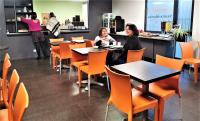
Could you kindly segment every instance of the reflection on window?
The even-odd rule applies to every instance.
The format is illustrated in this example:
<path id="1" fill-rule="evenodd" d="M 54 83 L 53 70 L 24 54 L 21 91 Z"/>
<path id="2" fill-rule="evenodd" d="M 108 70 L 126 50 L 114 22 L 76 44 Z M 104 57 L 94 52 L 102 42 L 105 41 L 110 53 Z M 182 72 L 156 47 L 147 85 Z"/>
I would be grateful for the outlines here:
<path id="1" fill-rule="evenodd" d="M 174 4 L 174 0 L 148 0 L 147 5 L 146 22 L 146 31 L 161 31 L 161 23 L 162 21 L 173 22 L 173 16 Z"/>

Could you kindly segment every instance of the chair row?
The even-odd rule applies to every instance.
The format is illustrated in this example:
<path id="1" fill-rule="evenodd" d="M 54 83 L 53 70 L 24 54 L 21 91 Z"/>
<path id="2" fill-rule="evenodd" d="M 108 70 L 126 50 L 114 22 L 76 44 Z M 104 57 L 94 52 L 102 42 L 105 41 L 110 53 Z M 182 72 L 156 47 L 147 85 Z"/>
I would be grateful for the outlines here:
<path id="1" fill-rule="evenodd" d="M 6 52 L 5 57 L 3 63 L 3 67 L 2 71 L 3 71 L 2 75 L 2 79 L 0 80 L 1 84 L 1 95 L 0 108 L 1 106 L 0 113 L 0 121 L 22 121 L 23 116 L 25 111 L 28 107 L 29 103 L 29 97 L 23 82 L 22 82 L 19 84 L 19 76 L 16 69 L 14 69 L 11 75 L 10 80 L 9 82 L 7 79 L 7 77 L 9 69 L 11 66 L 10 57 Z M 19 85 L 15 100 L 15 102 L 14 100 L 14 96 L 18 83 Z M 14 104 L 12 103 L 14 102 Z"/>
<path id="2" fill-rule="evenodd" d="M 50 64 L 52 59 L 52 64 L 53 68 L 57 67 L 57 59 L 59 59 L 59 64 L 61 65 L 59 69 L 61 75 L 62 64 L 62 60 L 70 60 L 72 56 L 71 51 L 69 47 L 69 45 L 76 44 L 78 43 L 71 43 L 73 42 L 66 43 L 62 42 L 64 41 L 64 38 L 60 38 L 58 39 L 50 39 L 50 42 L 60 42 L 59 46 L 55 46 L 51 45 L 50 52 L 51 50 L 50 62 Z M 88 40 L 83 44 L 85 44 L 84 47 L 92 47 L 93 45 L 92 40 Z M 83 37 L 72 37 L 72 40 L 83 40 Z"/>

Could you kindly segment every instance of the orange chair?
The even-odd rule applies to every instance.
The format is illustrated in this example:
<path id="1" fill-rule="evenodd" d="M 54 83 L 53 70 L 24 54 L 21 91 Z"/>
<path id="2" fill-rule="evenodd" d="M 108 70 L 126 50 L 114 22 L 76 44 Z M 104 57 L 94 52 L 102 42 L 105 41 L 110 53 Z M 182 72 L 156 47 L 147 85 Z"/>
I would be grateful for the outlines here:
<path id="1" fill-rule="evenodd" d="M 137 61 L 142 60 L 143 55 L 145 50 L 145 48 L 138 50 L 128 50 L 127 59 L 127 63 Z"/>
<path id="2" fill-rule="evenodd" d="M 180 42 L 180 44 L 182 55 L 182 60 L 186 61 L 185 62 L 185 64 L 189 64 L 194 65 L 194 82 L 197 83 L 198 79 L 198 67 L 200 63 L 200 60 L 199 59 L 195 59 L 194 57 L 194 53 L 193 49 L 192 42 Z"/>
<path id="3" fill-rule="evenodd" d="M 94 43 L 94 40 L 88 40 L 84 41 L 86 42 L 86 47 L 93 47 Z"/>
<path id="4" fill-rule="evenodd" d="M 0 111 L 0 121 L 22 121 L 25 110 L 28 108 L 29 102 L 29 97 L 25 87 L 23 83 L 20 83 L 20 84 L 16 97 L 14 105 L 14 107 L 12 107 L 12 106 L 7 109 L 1 110 Z"/>
<path id="5" fill-rule="evenodd" d="M 149 87 L 149 90 L 151 94 L 158 98 L 159 102 L 159 121 L 161 121 L 163 120 L 164 104 L 167 99 L 176 94 L 180 97 L 181 97 L 181 94 L 179 84 L 179 75 L 164 79 L 157 82 L 151 83 Z M 174 59 L 169 58 L 158 55 L 156 55 L 156 64 L 167 67 L 173 69 L 178 70 L 182 70 L 183 64 L 184 66 L 184 61 L 180 60 Z M 140 90 L 142 87 L 143 86 L 140 86 Z"/>
<path id="6" fill-rule="evenodd" d="M 55 65 L 54 64 L 56 63 L 54 61 L 56 60 L 53 57 L 54 57 L 54 52 L 56 52 L 59 51 L 60 48 L 59 46 L 53 46 L 52 44 L 50 49 L 50 64 L 52 63 L 53 65 L 52 66 L 53 66 L 53 68 L 55 68 Z M 58 38 L 58 39 L 50 39 L 50 43 L 52 43 L 52 42 L 63 42 L 64 41 L 64 38 Z M 51 62 L 52 60 L 53 62 Z M 53 58 L 53 59 L 52 59 Z"/>
<path id="7" fill-rule="evenodd" d="M 115 106 L 121 111 L 127 114 L 128 116 L 128 121 L 132 121 L 133 118 L 133 114 L 138 114 L 136 113 L 142 112 L 149 109 L 154 109 L 154 121 L 158 121 L 158 103 L 156 99 L 150 98 L 146 98 L 142 96 L 142 92 L 139 91 L 131 87 L 130 76 L 126 75 L 119 74 L 112 71 L 107 67 L 106 68 L 106 69 L 108 76 L 110 80 L 111 86 L 111 91 L 109 99 L 107 103 L 106 112 L 105 121 L 107 121 L 107 117 L 109 108 L 109 105 L 112 104 Z"/>
<path id="8" fill-rule="evenodd" d="M 70 59 L 71 58 L 71 54 L 70 51 L 71 53 L 69 46 L 70 45 L 74 43 L 69 43 L 71 42 L 67 43 L 60 43 L 59 47 L 60 45 L 60 50 L 55 52 L 55 54 L 54 52 L 55 56 L 54 54 L 55 58 L 59 58 L 59 60 L 60 66 L 59 64 L 60 68 L 59 66 L 60 76 L 61 74 L 62 69 L 61 71 L 62 68 L 62 60 Z"/>
<path id="9" fill-rule="evenodd" d="M 3 64 L 3 68 L 2 72 L 3 70 L 2 75 L 2 79 L 0 80 L 0 84 L 1 88 L 0 93 L 1 101 L 3 98 L 2 99 L 3 91 L 2 93 L 3 88 L 7 87 L 5 88 L 7 88 L 8 84 L 7 77 L 10 66 L 11 68 L 11 63 L 9 59 L 10 59 L 10 56 L 7 54 L 5 54 L 5 56 Z"/>
<path id="10" fill-rule="evenodd" d="M 14 69 L 11 76 L 8 88 L 4 86 L 3 87 L 2 91 L 3 95 L 3 102 L 7 108 L 10 106 L 12 106 L 13 99 L 14 93 L 15 90 L 17 85 L 19 82 L 19 76 L 16 70 L 17 69 Z"/>
<path id="11" fill-rule="evenodd" d="M 81 72 L 83 72 L 87 74 L 88 74 L 88 96 L 90 96 L 90 88 L 91 76 L 94 75 L 105 73 L 105 69 L 104 67 L 106 63 L 106 57 L 108 52 L 107 50 L 103 50 L 101 51 L 93 52 L 89 52 L 88 57 L 88 65 L 85 65 L 80 67 L 80 71 L 78 75 L 81 76 L 78 78 L 82 79 L 81 74 Z M 78 83 L 81 84 L 81 82 Z"/>
<path id="12" fill-rule="evenodd" d="M 8 79 L 7 78 L 8 71 L 11 66 L 10 59 L 10 57 L 8 53 L 6 53 L 4 59 L 3 66 L 3 70 L 1 71 L 3 71 L 2 75 L 2 79 L 4 80 Z"/>
<path id="13" fill-rule="evenodd" d="M 70 66 L 69 79 L 70 80 L 71 75 L 72 67 L 76 67 L 78 72 L 79 75 L 80 73 L 80 67 L 84 65 L 88 64 L 88 62 L 86 56 L 83 56 L 73 51 L 72 50 L 72 49 L 79 48 L 85 48 L 86 47 L 86 43 L 81 43 L 83 44 L 78 44 L 70 45 L 71 53 L 72 54 L 71 57 L 71 62 Z M 80 76 L 78 76 L 79 88 L 81 86 L 80 82 L 81 82 Z"/>

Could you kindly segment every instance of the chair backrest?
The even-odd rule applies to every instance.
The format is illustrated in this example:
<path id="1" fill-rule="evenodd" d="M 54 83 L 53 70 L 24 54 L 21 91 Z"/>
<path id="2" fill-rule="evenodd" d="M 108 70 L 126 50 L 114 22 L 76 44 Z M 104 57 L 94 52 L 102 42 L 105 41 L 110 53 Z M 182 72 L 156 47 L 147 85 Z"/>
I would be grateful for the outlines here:
<path id="1" fill-rule="evenodd" d="M 71 37 L 71 40 L 84 40 L 84 37 L 82 36 L 78 37 Z"/>
<path id="2" fill-rule="evenodd" d="M 183 60 L 179 60 L 165 57 L 164 56 L 156 55 L 156 64 L 160 64 L 159 65 L 167 67 L 173 69 L 178 70 L 182 70 L 183 64 L 184 66 L 184 62 Z M 181 96 L 180 92 L 179 83 L 179 75 L 178 75 L 165 79 L 162 80 L 154 83 L 156 84 L 163 88 L 167 89 L 171 89 L 175 90 L 178 95 Z"/>
<path id="3" fill-rule="evenodd" d="M 29 97 L 26 89 L 23 83 L 20 83 L 18 91 L 16 97 L 14 104 L 13 113 L 14 115 L 13 120 L 16 121 L 22 121 L 23 116 L 25 111 L 28 107 L 29 103 Z"/>
<path id="4" fill-rule="evenodd" d="M 3 64 L 3 70 L 1 71 L 3 71 L 2 75 L 2 79 L 5 80 L 7 79 L 7 76 L 9 68 L 11 67 L 11 63 L 9 59 L 10 59 L 10 56 L 7 54 L 5 54 L 5 56 Z"/>
<path id="5" fill-rule="evenodd" d="M 180 42 L 180 44 L 182 55 L 182 59 L 193 58 L 194 57 L 193 53 L 194 54 L 192 43 L 193 42 Z"/>
<path id="6" fill-rule="evenodd" d="M 119 74 L 115 72 L 114 72 L 111 70 L 106 66 L 105 65 L 106 71 L 106 72 L 110 80 L 111 88 L 110 99 L 109 97 L 108 103 L 110 103 L 114 104 L 117 108 L 123 112 L 128 112 L 132 111 L 132 94 L 131 89 L 130 76 L 126 75 Z"/>
<path id="7" fill-rule="evenodd" d="M 127 61 L 127 63 L 137 61 L 142 60 L 143 55 L 145 50 L 145 48 L 143 48 L 139 50 L 128 50 Z"/>
<path id="8" fill-rule="evenodd" d="M 5 55 L 5 58 L 8 58 L 10 61 L 10 56 L 7 52 Z"/>
<path id="9" fill-rule="evenodd" d="M 86 47 L 93 47 L 94 43 L 94 40 L 88 40 L 84 41 L 86 42 Z"/>
<path id="10" fill-rule="evenodd" d="M 84 55 L 84 57 L 79 54 L 75 53 L 77 52 L 72 51 L 72 49 L 79 48 L 85 48 L 86 47 L 86 43 L 82 43 L 80 44 L 75 44 L 69 45 L 70 49 L 71 57 L 71 62 L 81 61 L 86 59 Z"/>
<path id="11" fill-rule="evenodd" d="M 50 42 L 60 42 L 64 41 L 64 38 L 55 38 L 57 39 L 52 38 L 48 40 L 50 40 Z"/>
<path id="12" fill-rule="evenodd" d="M 69 45 L 74 44 L 70 42 L 69 43 L 65 42 L 67 43 L 64 42 L 62 43 L 60 43 L 60 54 L 61 58 L 71 58 L 71 52 L 70 54 L 71 51 Z"/>
<path id="13" fill-rule="evenodd" d="M 174 59 L 166 57 L 160 55 L 156 55 L 156 64 L 160 64 L 159 65 L 167 67 L 173 69 L 178 70 L 182 70 L 182 69 L 184 62 L 183 60 Z"/>
<path id="14" fill-rule="evenodd" d="M 106 64 L 106 59 L 108 51 L 106 50 L 101 50 L 103 51 L 89 52 L 88 56 L 88 60 L 89 70 L 91 72 L 99 73 L 103 73 L 105 69 L 105 67 L 104 67 Z"/>
<path id="15" fill-rule="evenodd" d="M 14 69 L 11 76 L 8 89 L 8 96 L 8 100 L 6 100 L 7 98 L 5 97 L 3 98 L 6 105 L 8 106 L 12 106 L 13 99 L 14 93 L 18 83 L 19 83 L 19 76 L 16 70 L 17 69 Z M 3 92 L 4 94 L 4 90 L 3 88 Z M 5 96 L 5 94 L 2 95 Z"/>

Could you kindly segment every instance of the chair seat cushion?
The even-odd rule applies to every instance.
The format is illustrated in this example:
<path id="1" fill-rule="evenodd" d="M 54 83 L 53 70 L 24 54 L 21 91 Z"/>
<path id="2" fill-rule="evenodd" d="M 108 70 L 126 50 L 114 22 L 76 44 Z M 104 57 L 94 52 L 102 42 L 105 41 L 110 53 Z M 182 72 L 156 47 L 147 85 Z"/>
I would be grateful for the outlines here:
<path id="1" fill-rule="evenodd" d="M 186 59 L 184 59 L 185 63 L 188 64 L 200 64 L 200 59 L 190 58 Z"/>
<path id="2" fill-rule="evenodd" d="M 149 89 L 150 93 L 152 93 L 154 95 L 160 97 L 158 98 L 163 98 L 165 100 L 169 98 L 171 96 L 176 94 L 175 91 L 176 90 L 166 89 L 162 88 L 156 84 L 153 83 L 149 85 Z M 140 85 L 139 88 L 142 88 L 142 85 Z"/>
<path id="3" fill-rule="evenodd" d="M 83 65 L 85 66 L 81 66 L 80 69 L 82 71 L 85 73 L 92 75 L 101 74 L 105 72 L 106 71 L 99 71 L 93 70 L 89 70 L 89 65 Z"/>
<path id="4" fill-rule="evenodd" d="M 151 106 L 152 108 L 158 105 L 156 104 L 158 103 L 156 99 L 152 98 L 153 97 L 144 96 L 141 91 L 137 91 L 139 90 L 133 88 L 132 91 L 132 99 L 133 109 L 134 113 L 137 113 L 145 110 L 150 108 Z"/>
<path id="5" fill-rule="evenodd" d="M 71 65 L 77 67 L 75 68 L 79 68 L 80 67 L 88 64 L 88 61 L 86 60 L 84 61 L 72 62 Z"/>

